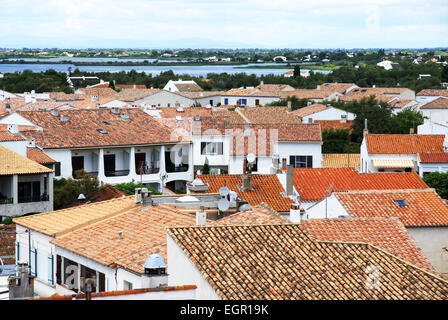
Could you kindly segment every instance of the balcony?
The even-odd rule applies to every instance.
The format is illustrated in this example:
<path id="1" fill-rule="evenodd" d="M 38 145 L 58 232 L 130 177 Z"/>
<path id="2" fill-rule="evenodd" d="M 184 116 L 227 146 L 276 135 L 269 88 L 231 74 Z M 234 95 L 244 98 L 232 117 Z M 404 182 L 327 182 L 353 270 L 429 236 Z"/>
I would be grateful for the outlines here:
<path id="1" fill-rule="evenodd" d="M 0 199 L 0 205 L 5 204 L 13 204 L 13 198 L 4 198 Z"/>
<path id="2" fill-rule="evenodd" d="M 129 175 L 130 170 L 117 170 L 113 171 L 105 171 L 105 176 L 108 177 L 116 177 L 125 176 Z"/>

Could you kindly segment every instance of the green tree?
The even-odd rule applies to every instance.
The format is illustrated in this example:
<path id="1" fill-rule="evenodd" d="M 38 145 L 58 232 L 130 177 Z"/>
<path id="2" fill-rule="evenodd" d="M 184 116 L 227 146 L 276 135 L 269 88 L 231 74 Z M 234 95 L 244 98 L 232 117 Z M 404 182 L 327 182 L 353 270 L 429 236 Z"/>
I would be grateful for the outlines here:
<path id="1" fill-rule="evenodd" d="M 201 173 L 205 175 L 211 174 L 210 173 L 210 168 L 208 162 L 205 162 L 204 166 L 202 168 Z"/>
<path id="2" fill-rule="evenodd" d="M 299 65 L 295 65 L 294 68 L 294 75 L 293 73 L 294 78 L 300 77 L 300 67 Z"/>
<path id="3" fill-rule="evenodd" d="M 331 129 L 322 131 L 322 139 L 323 143 L 322 148 L 322 153 L 343 153 L 347 152 L 349 141 L 349 130 L 340 130 Z"/>
<path id="4" fill-rule="evenodd" d="M 114 185 L 115 188 L 129 195 L 134 195 L 135 193 L 135 189 L 138 188 L 142 188 L 142 187 L 146 188 L 154 195 L 161 195 L 162 193 L 157 190 L 153 187 L 138 183 L 130 182 L 128 183 L 123 183 Z"/>
<path id="5" fill-rule="evenodd" d="M 445 173 L 433 172 L 431 173 L 425 174 L 423 178 L 424 181 L 429 187 L 434 188 L 439 196 L 444 199 L 448 199 L 448 173 Z"/>
<path id="6" fill-rule="evenodd" d="M 414 108 L 408 108 L 398 113 L 395 115 L 393 115 L 393 119 L 397 124 L 397 126 L 399 126 L 401 135 L 402 134 L 406 134 L 410 133 L 410 129 L 413 128 L 415 134 L 417 131 L 417 126 L 423 124 L 425 118 L 421 112 Z"/>
<path id="7" fill-rule="evenodd" d="M 447 65 L 443 67 L 441 73 L 441 80 L 444 82 L 448 82 L 448 65 Z"/>

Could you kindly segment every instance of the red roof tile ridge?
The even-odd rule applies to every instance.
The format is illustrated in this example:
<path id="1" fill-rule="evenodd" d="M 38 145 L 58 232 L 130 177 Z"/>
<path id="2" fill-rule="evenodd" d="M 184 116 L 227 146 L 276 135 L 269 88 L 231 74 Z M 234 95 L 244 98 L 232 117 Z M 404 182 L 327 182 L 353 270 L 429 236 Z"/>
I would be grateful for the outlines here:
<path id="1" fill-rule="evenodd" d="M 423 189 L 386 189 L 366 190 L 354 190 L 338 191 L 334 191 L 335 194 L 339 193 L 348 194 L 353 194 L 368 193 L 372 194 L 385 193 L 405 193 L 426 192 L 431 192 L 429 193 L 435 192 L 435 188 L 425 188 Z"/>

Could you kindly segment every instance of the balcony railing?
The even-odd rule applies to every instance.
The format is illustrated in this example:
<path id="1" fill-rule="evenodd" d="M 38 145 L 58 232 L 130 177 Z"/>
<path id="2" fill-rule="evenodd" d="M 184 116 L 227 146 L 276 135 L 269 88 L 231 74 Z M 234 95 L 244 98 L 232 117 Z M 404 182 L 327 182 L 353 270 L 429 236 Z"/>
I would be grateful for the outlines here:
<path id="1" fill-rule="evenodd" d="M 126 176 L 129 174 L 130 170 L 116 170 L 114 171 L 105 171 L 105 176 L 108 177 Z"/>
<path id="2" fill-rule="evenodd" d="M 140 168 L 136 169 L 136 174 L 140 175 L 141 174 L 154 174 L 159 172 L 160 168 L 150 168 L 144 167 L 146 168 Z"/>
<path id="3" fill-rule="evenodd" d="M 30 195 L 18 197 L 18 203 L 25 203 L 34 202 L 49 201 L 49 196 L 46 194 L 42 194 L 44 195 Z"/>
<path id="4" fill-rule="evenodd" d="M 5 204 L 13 204 L 13 198 L 2 198 L 4 199 L 0 199 L 0 205 Z"/>
<path id="5" fill-rule="evenodd" d="M 175 167 L 167 168 L 167 172 L 184 172 L 188 171 L 188 165 L 184 165 Z"/>

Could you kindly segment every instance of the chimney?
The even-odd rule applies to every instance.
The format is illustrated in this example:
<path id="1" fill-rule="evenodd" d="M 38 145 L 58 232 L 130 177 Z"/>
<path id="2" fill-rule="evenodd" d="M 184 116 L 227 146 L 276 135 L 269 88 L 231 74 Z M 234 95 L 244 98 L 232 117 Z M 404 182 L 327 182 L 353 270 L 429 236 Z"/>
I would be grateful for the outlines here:
<path id="1" fill-rule="evenodd" d="M 123 231 L 118 231 L 118 239 L 121 240 L 123 239 L 123 235 L 122 237 L 123 234 Z"/>
<path id="2" fill-rule="evenodd" d="M 34 298 L 34 277 L 29 274 L 29 268 L 27 264 L 23 263 L 17 262 L 17 272 L 15 276 L 9 276 L 7 281 L 8 281 L 9 296 L 9 300 L 23 300 L 31 298 Z"/>
<path id="3" fill-rule="evenodd" d="M 218 107 L 216 106 L 212 106 L 212 111 L 214 112 L 218 111 Z"/>
<path id="4" fill-rule="evenodd" d="M 372 86 L 372 88 L 375 88 L 376 87 L 374 83 Z"/>
<path id="5" fill-rule="evenodd" d="M 151 193 L 147 188 L 141 188 L 141 210 L 144 210 L 153 206 L 154 205 Z"/>
<path id="6" fill-rule="evenodd" d="M 286 180 L 286 192 L 287 196 L 289 196 L 293 194 L 293 165 L 289 164 L 291 165 L 287 165 Z"/>
<path id="7" fill-rule="evenodd" d="M 196 224 L 197 226 L 201 226 L 206 224 L 206 213 L 203 206 L 201 206 L 199 211 L 196 212 Z"/>
<path id="8" fill-rule="evenodd" d="M 309 100 L 307 103 L 307 106 L 311 106 L 312 104 L 311 100 L 310 102 Z"/>
<path id="9" fill-rule="evenodd" d="M 347 115 L 341 115 L 341 121 L 339 122 L 343 123 L 346 123 L 347 121 Z"/>
<path id="10" fill-rule="evenodd" d="M 328 108 L 332 107 L 331 104 L 326 104 L 326 108 Z"/>
<path id="11" fill-rule="evenodd" d="M 135 83 L 133 86 L 134 90 L 136 87 Z"/>
<path id="12" fill-rule="evenodd" d="M 410 134 L 414 134 L 414 128 L 410 128 Z"/>
<path id="13" fill-rule="evenodd" d="M 98 96 L 92 95 L 91 97 L 91 101 L 94 102 L 98 101 Z"/>
<path id="14" fill-rule="evenodd" d="M 168 285 L 168 275 L 166 272 L 166 265 L 162 258 L 159 254 L 151 254 L 147 259 L 143 265 L 144 271 L 142 278 L 142 288 L 155 288 Z"/>
<path id="15" fill-rule="evenodd" d="M 287 103 L 287 110 L 288 112 L 292 112 L 292 103 L 293 102 L 289 101 Z"/>
<path id="16" fill-rule="evenodd" d="M 263 85 L 264 85 L 264 81 L 260 81 L 260 86 Z"/>
<path id="17" fill-rule="evenodd" d="M 242 191 L 244 192 L 248 191 L 252 191 L 253 190 L 252 183 L 252 174 L 250 173 L 244 173 L 242 176 Z"/>
<path id="18" fill-rule="evenodd" d="M 68 118 L 68 116 L 66 115 L 61 114 L 60 117 L 60 121 L 63 122 L 67 122 Z"/>
<path id="19" fill-rule="evenodd" d="M 320 90 L 321 88 L 321 86 L 319 85 L 317 85 L 317 90 Z"/>
<path id="20" fill-rule="evenodd" d="M 10 134 L 14 135 L 18 135 L 19 134 L 18 125 L 16 124 L 10 124 L 7 126 L 7 130 Z"/>
<path id="21" fill-rule="evenodd" d="M 196 114 L 194 118 L 195 121 L 200 121 L 200 115 L 198 114 Z"/>
<path id="22" fill-rule="evenodd" d="M 363 135 L 369 134 L 368 133 L 367 122 L 367 119 L 365 119 L 365 126 L 363 131 Z"/>
<path id="23" fill-rule="evenodd" d="M 300 204 L 296 203 L 292 203 L 290 206 L 290 215 L 289 220 L 293 223 L 300 223 L 302 219 L 302 215 L 305 213 L 304 209 L 300 208 Z"/>
<path id="24" fill-rule="evenodd" d="M 112 107 L 111 110 L 112 113 L 115 114 L 119 114 L 120 112 L 120 108 L 118 107 Z"/>

